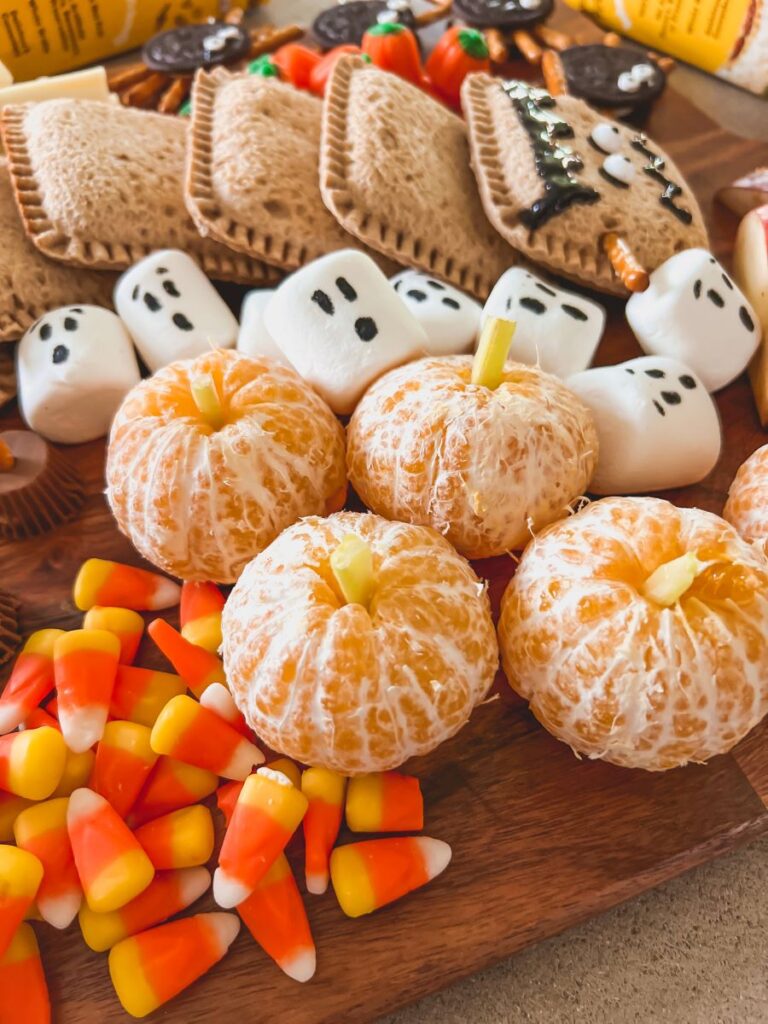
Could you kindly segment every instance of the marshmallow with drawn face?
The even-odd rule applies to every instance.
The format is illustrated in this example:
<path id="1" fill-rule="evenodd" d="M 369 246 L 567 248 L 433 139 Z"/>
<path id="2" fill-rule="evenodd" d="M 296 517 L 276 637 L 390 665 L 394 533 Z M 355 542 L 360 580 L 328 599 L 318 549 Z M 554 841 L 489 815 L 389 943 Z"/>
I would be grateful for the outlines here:
<path id="1" fill-rule="evenodd" d="M 428 342 L 426 354 L 436 356 L 459 354 L 472 351 L 479 332 L 482 308 L 478 302 L 450 285 L 444 283 L 423 272 L 415 270 L 405 270 L 390 278 L 391 282 L 400 297 L 426 331 Z"/>
<path id="2" fill-rule="evenodd" d="M 703 249 L 688 249 L 673 256 L 651 273 L 648 290 L 631 295 L 626 307 L 627 320 L 645 353 L 667 356 L 684 362 L 696 372 L 710 392 L 717 391 L 735 379 L 746 367 L 759 344 L 761 331 L 758 319 L 747 299 L 711 253 Z"/>
<path id="3" fill-rule="evenodd" d="M 34 430 L 51 441 L 73 444 L 89 441 L 107 435 L 113 418 L 125 395 L 141 378 L 132 341 L 124 325 L 114 313 L 102 307 L 84 305 L 64 307 L 47 313 L 26 332 L 18 345 L 17 370 L 20 403 L 25 421 Z"/>
<path id="4" fill-rule="evenodd" d="M 591 363 L 604 329 L 606 311 L 599 304 L 576 293 L 559 288 L 522 267 L 513 267 L 504 273 L 494 287 L 483 310 L 483 318 L 498 317 L 517 321 L 509 358 L 539 368 L 562 378 L 587 368 Z"/>
<path id="5" fill-rule="evenodd" d="M 178 250 L 163 250 L 152 253 L 126 271 L 117 282 L 114 295 L 115 308 L 131 334 L 142 358 L 152 372 L 179 359 L 192 358 L 216 348 L 230 348 L 234 346 L 238 332 L 238 322 L 193 258 Z"/>
<path id="6" fill-rule="evenodd" d="M 588 489 L 599 495 L 636 494 L 681 487 L 699 482 L 711 472 L 719 458 L 722 444 L 720 418 L 714 402 L 701 381 L 684 363 L 664 357 L 644 356 L 618 365 L 589 369 L 568 378 L 565 383 L 593 412 L 599 439 L 599 455 L 597 469 Z"/>
<path id="7" fill-rule="evenodd" d="M 292 365 L 275 343 L 264 324 L 264 312 L 274 293 L 274 289 L 256 289 L 248 292 L 243 301 L 241 309 L 240 325 L 236 349 L 249 357 L 267 357 L 287 366 Z"/>
<path id="8" fill-rule="evenodd" d="M 394 290 L 391 284 L 370 257 L 356 250 L 340 250 L 309 263 L 286 279 L 277 289 L 264 314 L 265 325 L 276 344 L 300 375 L 309 381 L 337 414 L 350 413 L 368 386 L 386 371 L 422 355 L 428 348 L 427 334 Z"/>

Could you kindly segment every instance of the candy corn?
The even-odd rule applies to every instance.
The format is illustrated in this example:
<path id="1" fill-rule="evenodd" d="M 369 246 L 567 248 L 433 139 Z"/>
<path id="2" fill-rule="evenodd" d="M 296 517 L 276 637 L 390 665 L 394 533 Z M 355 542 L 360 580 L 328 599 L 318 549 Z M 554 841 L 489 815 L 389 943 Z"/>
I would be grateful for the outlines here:
<path id="1" fill-rule="evenodd" d="M 96 952 L 107 951 L 118 942 L 164 921 L 193 904 L 210 887 L 211 877 L 207 869 L 199 866 L 175 871 L 159 872 L 145 891 L 119 910 L 104 914 L 93 913 L 85 904 L 80 908 L 79 921 L 84 940 L 89 947 Z"/>
<path id="2" fill-rule="evenodd" d="M 136 824 L 141 824 L 177 809 L 199 802 L 215 791 L 219 780 L 214 773 L 165 757 L 160 757 L 144 789 L 131 812 L 131 819 Z"/>
<path id="3" fill-rule="evenodd" d="M 59 719 L 58 701 L 55 696 L 45 704 L 45 710 L 49 716 L 53 717 L 58 723 Z"/>
<path id="4" fill-rule="evenodd" d="M 170 813 L 147 823 L 136 829 L 134 834 L 157 870 L 165 870 L 194 867 L 204 864 L 212 857 L 214 842 L 214 829 L 210 809 L 201 805 L 194 805 Z"/>
<path id="5" fill-rule="evenodd" d="M 335 848 L 331 856 L 330 871 L 335 894 L 343 912 L 350 917 L 358 917 L 372 912 L 426 884 L 444 871 L 451 859 L 451 848 L 447 843 L 428 837 L 407 837 L 369 840 Z"/>
<path id="6" fill-rule="evenodd" d="M 38 945 L 33 929 L 29 924 L 20 924 L 4 956 L 0 957 L 0 1024 L 51 1024 L 51 1011 L 49 996 Z"/>
<path id="7" fill-rule="evenodd" d="M 97 748 L 94 766 L 89 786 L 107 800 L 118 814 L 124 819 L 133 806 L 149 775 L 157 762 L 158 756 L 150 746 L 150 729 L 146 726 L 126 721 L 113 721 L 107 723 Z"/>
<path id="8" fill-rule="evenodd" d="M 395 772 L 387 772 L 360 776 L 350 779 L 346 799 L 346 823 L 352 832 L 376 832 L 419 831 L 423 828 L 423 800 L 418 779 Z"/>
<path id="9" fill-rule="evenodd" d="M 335 771 L 321 768 L 308 768 L 301 776 L 301 789 L 308 800 L 308 807 L 303 823 L 305 842 L 305 875 L 307 890 L 313 894 L 323 894 L 328 887 L 330 854 L 338 836 L 343 814 L 345 779 Z"/>
<path id="10" fill-rule="evenodd" d="M 0 843 L 13 842 L 13 825 L 18 815 L 33 802 L 28 800 L 0 790 Z"/>
<path id="11" fill-rule="evenodd" d="M 10 732 L 18 727 L 54 687 L 53 653 L 56 640 L 64 633 L 58 629 L 46 629 L 34 633 L 29 637 L 17 658 L 12 671 L 0 695 L 0 735 Z"/>
<path id="12" fill-rule="evenodd" d="M 96 757 L 92 750 L 85 751 L 77 754 L 67 750 L 64 771 L 58 785 L 52 794 L 54 798 L 70 796 L 74 790 L 87 785 L 90 779 Z"/>
<path id="13" fill-rule="evenodd" d="M 131 665 L 137 653 L 144 630 L 144 620 L 138 612 L 129 609 L 116 607 L 105 607 L 97 605 L 89 609 L 86 613 L 83 620 L 83 628 L 105 630 L 112 633 L 117 637 L 120 644 L 120 651 L 119 660 L 121 664 Z"/>
<path id="14" fill-rule="evenodd" d="M 88 749 L 101 738 L 107 719 L 121 645 L 115 635 L 103 630 L 74 630 L 57 638 L 54 651 L 54 667 L 58 706 L 58 716 L 67 746 L 77 754 Z"/>
<path id="15" fill-rule="evenodd" d="M 156 752 L 213 772 L 228 779 L 245 779 L 254 765 L 263 763 L 264 757 L 260 750 L 218 716 L 187 695 L 182 695 L 172 699 L 159 715 L 152 729 L 151 740 L 152 747 Z"/>
<path id="16" fill-rule="evenodd" d="M 36 896 L 37 907 L 43 919 L 57 929 L 64 929 L 74 920 L 82 901 L 82 889 L 75 865 L 67 828 L 67 810 L 69 802 L 67 798 L 60 798 L 33 805 L 24 811 L 17 817 L 14 827 L 15 838 L 18 847 L 37 856 L 43 867 L 44 875 Z"/>
<path id="17" fill-rule="evenodd" d="M 154 869 L 144 850 L 114 809 L 99 795 L 86 787 L 75 791 L 70 798 L 67 817 L 67 825 L 74 858 L 81 884 L 89 907 L 99 913 L 117 910 L 136 897 L 150 884 L 154 875 Z"/>
<path id="18" fill-rule="evenodd" d="M 216 792 L 216 800 L 218 808 L 224 816 L 225 821 L 225 825 L 229 825 L 234 808 L 244 783 L 237 781 L 230 781 L 219 786 Z M 0 805 L 0 817 L 2 814 L 2 805 Z"/>
<path id="19" fill-rule="evenodd" d="M 280 854 L 270 869 L 250 896 L 236 908 L 254 939 L 262 948 L 289 977 L 300 982 L 306 982 L 315 974 L 316 952 L 302 899 L 289 864 L 284 854 Z"/>
<path id="20" fill-rule="evenodd" d="M 64 770 L 67 751 L 62 735 L 53 728 L 43 727 L 38 729 L 26 730 L 0 737 L 0 789 L 30 800 L 43 800 L 49 798 L 59 784 Z"/>
<path id="21" fill-rule="evenodd" d="M 249 896 L 285 847 L 302 820 L 307 808 L 307 799 L 283 774 L 265 767 L 245 780 L 225 835 L 213 884 L 214 899 L 223 908 L 235 907 Z"/>
<path id="22" fill-rule="evenodd" d="M 174 697 L 186 692 L 186 685 L 178 675 L 154 670 L 119 664 L 111 697 L 109 713 L 113 718 L 135 722 L 151 728 L 163 707 Z"/>
<path id="23" fill-rule="evenodd" d="M 30 729 L 39 728 L 45 726 L 55 729 L 60 732 L 61 728 L 58 719 L 56 718 L 45 709 L 37 707 L 33 709 L 27 716 L 23 724 L 20 728 L 25 729 Z"/>
<path id="24" fill-rule="evenodd" d="M 226 683 L 222 662 L 216 655 L 191 643 L 163 619 L 156 619 L 148 626 L 147 631 L 159 649 L 171 663 L 175 670 L 182 678 L 188 687 L 198 698 L 212 682 Z"/>
<path id="25" fill-rule="evenodd" d="M 74 601 L 77 608 L 85 612 L 96 606 L 112 606 L 140 611 L 149 610 L 155 611 L 173 607 L 180 602 L 180 586 L 166 577 L 144 570 L 112 561 L 93 558 L 82 564 L 74 584 Z"/>
<path id="26" fill-rule="evenodd" d="M 221 614 L 225 601 L 220 589 L 214 583 L 204 582 L 186 582 L 182 585 L 180 611 L 181 635 L 190 642 L 210 652 L 216 652 L 222 643 L 221 622 Z"/>
<path id="27" fill-rule="evenodd" d="M 188 987 L 223 957 L 239 932 L 240 922 L 235 914 L 210 913 L 197 915 L 157 927 L 121 941 L 111 949 L 109 956 L 110 975 L 117 995 L 124 1009 L 134 1017 L 141 1018 L 152 1012 Z"/>
<path id="28" fill-rule="evenodd" d="M 248 739 L 253 740 L 253 733 L 238 708 L 229 690 L 222 683 L 211 683 L 200 696 L 200 704 L 217 715 L 233 728 Z"/>
<path id="29" fill-rule="evenodd" d="M 16 930 L 34 901 L 43 876 L 43 866 L 37 857 L 32 854 L 13 846 L 1 845 L 0 850 L 0 958 L 4 954 L 10 944 Z"/>

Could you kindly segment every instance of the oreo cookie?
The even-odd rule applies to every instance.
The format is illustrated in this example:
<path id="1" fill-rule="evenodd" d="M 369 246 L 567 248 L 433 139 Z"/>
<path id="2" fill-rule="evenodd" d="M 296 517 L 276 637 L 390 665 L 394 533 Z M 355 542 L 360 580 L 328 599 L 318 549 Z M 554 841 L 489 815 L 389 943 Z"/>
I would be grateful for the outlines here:
<path id="1" fill-rule="evenodd" d="M 188 25 L 166 31 L 155 36 L 146 43 L 142 51 L 142 60 L 151 70 L 171 75 L 191 74 L 200 68 L 208 68 L 216 65 L 230 63 L 246 57 L 250 51 L 251 41 L 248 31 L 240 26 L 218 21 L 213 21 L 202 24 Z"/>
<path id="2" fill-rule="evenodd" d="M 453 14 L 473 27 L 484 28 L 513 29 L 524 28 L 544 20 L 551 14 L 554 6 L 553 0 L 453 0 Z"/>
<path id="3" fill-rule="evenodd" d="M 666 74 L 656 63 L 637 50 L 622 46 L 613 47 L 600 44 L 590 44 L 571 47 L 560 53 L 569 93 L 583 99 L 596 106 L 634 109 L 646 106 L 659 96 L 666 84 Z"/>
<path id="4" fill-rule="evenodd" d="M 312 33 L 322 48 L 331 49 L 341 45 L 360 45 L 363 35 L 373 25 L 382 20 L 396 21 L 416 32 L 417 26 L 414 14 L 407 0 L 351 0 L 351 2 L 341 3 L 320 13 L 312 24 Z"/>

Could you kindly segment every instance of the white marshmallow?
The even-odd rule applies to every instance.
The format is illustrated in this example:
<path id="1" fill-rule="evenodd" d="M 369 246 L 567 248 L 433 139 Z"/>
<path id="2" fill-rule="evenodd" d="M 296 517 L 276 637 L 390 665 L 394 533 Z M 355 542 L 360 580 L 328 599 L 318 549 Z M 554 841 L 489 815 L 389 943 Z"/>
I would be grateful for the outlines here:
<path id="1" fill-rule="evenodd" d="M 350 413 L 369 385 L 387 370 L 420 356 L 429 347 L 426 332 L 398 296 L 389 282 L 370 257 L 356 250 L 339 250 L 312 262 L 290 276 L 279 286 L 264 312 L 265 325 L 269 333 L 297 371 L 311 384 L 338 414 Z"/>
<path id="2" fill-rule="evenodd" d="M 178 250 L 163 250 L 155 252 L 132 266 L 117 282 L 114 295 L 116 310 L 125 323 L 143 360 L 152 372 L 179 359 L 192 358 L 216 348 L 230 348 L 234 346 L 238 332 L 238 322 L 193 258 Z"/>
<path id="3" fill-rule="evenodd" d="M 648 290 L 631 295 L 626 307 L 626 317 L 642 348 L 646 353 L 667 356 L 684 362 L 696 372 L 711 393 L 728 384 L 745 369 L 760 341 L 760 327 L 754 311 L 746 298 L 713 256 L 705 249 L 689 249 L 674 255 L 651 273 Z"/>
<path id="4" fill-rule="evenodd" d="M 240 325 L 236 349 L 249 357 L 267 357 L 287 366 L 292 365 L 275 343 L 264 324 L 264 310 L 274 294 L 274 289 L 259 289 L 248 292 L 243 301 L 241 312 Z"/>
<path id="5" fill-rule="evenodd" d="M 389 279 L 402 300 L 425 330 L 428 340 L 426 354 L 436 356 L 459 354 L 472 351 L 479 332 L 482 308 L 478 302 L 455 288 L 417 270 L 405 270 Z"/>
<path id="6" fill-rule="evenodd" d="M 589 369 L 567 379 L 566 384 L 590 407 L 595 419 L 599 440 L 598 467 L 589 487 L 590 492 L 600 495 L 643 493 L 686 486 L 698 482 L 708 475 L 718 461 L 722 444 L 720 420 L 716 406 L 703 384 L 687 366 L 670 358 L 646 356 L 613 366 Z"/>
<path id="7" fill-rule="evenodd" d="M 505 272 L 496 284 L 484 307 L 483 318 L 500 317 L 516 321 L 516 328 L 509 355 L 510 359 L 538 367 L 547 372 L 564 377 L 584 369 L 590 365 L 602 335 L 605 322 L 605 310 L 599 304 L 576 293 L 561 289 L 523 268 L 515 267 Z"/>
<path id="8" fill-rule="evenodd" d="M 25 421 L 34 430 L 51 441 L 73 444 L 89 441 L 107 435 L 113 418 L 125 395 L 141 378 L 132 340 L 121 320 L 109 310 L 97 306 L 75 305 L 51 311 L 34 324 L 21 339 L 17 355 L 17 372 L 20 403 Z"/>

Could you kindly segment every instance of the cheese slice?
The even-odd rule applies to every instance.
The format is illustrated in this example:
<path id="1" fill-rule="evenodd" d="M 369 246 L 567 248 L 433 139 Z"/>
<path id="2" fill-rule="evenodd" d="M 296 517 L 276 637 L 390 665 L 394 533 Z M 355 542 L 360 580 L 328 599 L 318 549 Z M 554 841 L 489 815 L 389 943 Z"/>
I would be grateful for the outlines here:
<path id="1" fill-rule="evenodd" d="M 6 85 L 0 89 L 0 110 L 9 104 L 19 104 L 61 98 L 81 99 L 101 101 L 108 101 L 111 95 L 104 66 L 97 66 L 70 73 L 47 77 L 41 77 L 25 82 Z"/>

